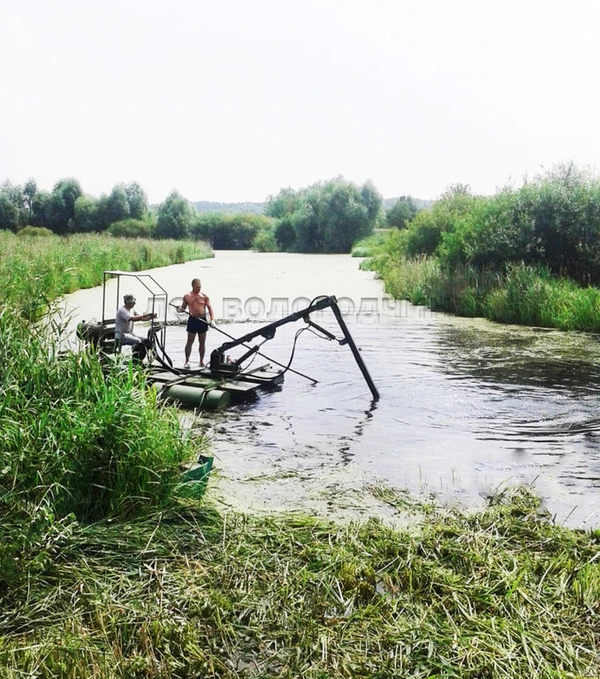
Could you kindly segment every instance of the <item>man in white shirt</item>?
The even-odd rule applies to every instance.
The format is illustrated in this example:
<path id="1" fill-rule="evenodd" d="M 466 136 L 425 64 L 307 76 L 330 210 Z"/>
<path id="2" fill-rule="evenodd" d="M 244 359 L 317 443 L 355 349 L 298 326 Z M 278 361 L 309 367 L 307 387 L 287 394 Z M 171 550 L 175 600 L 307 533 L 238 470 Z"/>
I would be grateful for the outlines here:
<path id="1" fill-rule="evenodd" d="M 115 338 L 120 345 L 134 345 L 134 355 L 142 361 L 146 353 L 145 339 L 133 333 L 133 322 L 150 320 L 156 317 L 157 313 L 148 313 L 139 315 L 132 311 L 136 301 L 135 297 L 130 294 L 124 295 L 124 305 L 118 309 L 115 322 Z"/>

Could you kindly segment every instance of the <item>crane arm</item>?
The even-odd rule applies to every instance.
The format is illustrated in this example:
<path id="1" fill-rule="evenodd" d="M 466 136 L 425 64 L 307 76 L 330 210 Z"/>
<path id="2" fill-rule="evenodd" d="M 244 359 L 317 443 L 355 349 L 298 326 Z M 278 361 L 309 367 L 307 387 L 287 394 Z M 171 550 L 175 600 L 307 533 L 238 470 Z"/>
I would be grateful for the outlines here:
<path id="1" fill-rule="evenodd" d="M 211 353 L 210 368 L 212 373 L 216 375 L 231 375 L 240 370 L 240 364 L 251 355 L 257 352 L 259 347 L 253 347 L 240 358 L 232 363 L 227 363 L 224 353 L 235 347 L 262 336 L 264 341 L 270 340 L 275 336 L 277 328 L 291 322 L 303 319 L 308 323 L 321 331 L 331 339 L 335 339 L 332 334 L 313 323 L 310 319 L 310 314 L 330 307 L 345 337 L 339 342 L 349 346 L 375 400 L 379 400 L 379 393 L 373 382 L 364 362 L 344 320 L 335 296 L 325 296 L 319 298 L 307 307 L 266 325 L 241 337 L 224 343 Z"/>

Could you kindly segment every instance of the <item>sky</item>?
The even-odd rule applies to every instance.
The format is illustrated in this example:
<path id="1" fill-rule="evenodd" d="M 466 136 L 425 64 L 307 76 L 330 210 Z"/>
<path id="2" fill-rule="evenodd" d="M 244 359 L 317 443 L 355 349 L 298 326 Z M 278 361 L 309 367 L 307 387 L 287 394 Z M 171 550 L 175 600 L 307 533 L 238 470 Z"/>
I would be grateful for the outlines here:
<path id="1" fill-rule="evenodd" d="M 600 165 L 600 39 L 600 4 L 599 0 L 198 0 L 0 0 L 0 62 L 2 66 L 2 98 L 0 102 L 0 180 L 22 185 L 32 177 L 40 189 L 50 190 L 59 179 L 75 178 L 90 197 L 109 193 L 117 183 L 139 182 L 152 204 L 162 202 L 174 189 L 190 201 L 263 202 L 283 188 L 299 189 L 340 176 L 359 185 L 370 179 L 384 198 L 407 195 L 432 201 L 453 184 L 468 184 L 475 193 L 489 195 L 508 185 L 514 187 L 569 161 L 596 174 Z"/>

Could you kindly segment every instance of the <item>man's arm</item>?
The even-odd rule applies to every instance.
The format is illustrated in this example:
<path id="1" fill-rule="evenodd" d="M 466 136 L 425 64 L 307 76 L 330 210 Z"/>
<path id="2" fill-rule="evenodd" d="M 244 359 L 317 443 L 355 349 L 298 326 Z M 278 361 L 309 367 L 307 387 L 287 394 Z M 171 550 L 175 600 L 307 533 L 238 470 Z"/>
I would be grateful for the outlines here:
<path id="1" fill-rule="evenodd" d="M 213 310 L 208 297 L 206 295 L 205 300 L 205 304 L 207 309 L 208 309 L 210 316 L 210 321 L 212 322 L 215 320 Z"/>
<path id="2" fill-rule="evenodd" d="M 145 313 L 147 314 L 137 315 L 132 315 L 130 316 L 130 320 L 134 322 L 141 321 L 151 320 L 151 319 L 156 317 L 158 315 L 155 313 Z"/>
<path id="3" fill-rule="evenodd" d="M 185 295 L 182 302 L 178 309 L 179 312 L 184 312 L 188 306 L 187 295 Z"/>

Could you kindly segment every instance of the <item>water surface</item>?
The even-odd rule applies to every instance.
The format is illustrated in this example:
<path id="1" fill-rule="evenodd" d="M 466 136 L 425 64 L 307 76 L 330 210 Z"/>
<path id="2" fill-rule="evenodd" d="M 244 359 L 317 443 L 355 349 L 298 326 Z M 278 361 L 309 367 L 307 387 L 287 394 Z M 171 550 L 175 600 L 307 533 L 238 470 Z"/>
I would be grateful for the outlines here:
<path id="1" fill-rule="evenodd" d="M 488 494 L 519 482 L 533 485 L 558 523 L 582 527 L 600 526 L 600 408 L 600 347 L 597 336 L 494 324 L 483 320 L 458 318 L 389 300 L 372 273 L 359 270 L 359 260 L 344 256 L 269 254 L 218 251 L 215 258 L 151 271 L 172 299 L 189 291 L 192 277 L 201 277 L 204 291 L 210 296 L 221 330 L 237 337 L 306 304 L 317 295 L 337 295 L 350 329 L 382 398 L 375 403 L 348 347 L 304 331 L 297 337 L 292 368 L 319 381 L 315 383 L 289 372 L 282 388 L 220 414 L 201 413 L 194 423 L 211 436 L 217 471 L 210 491 L 224 505 L 251 511 L 296 510 L 340 518 L 373 515 L 390 519 L 394 512 L 371 492 L 372 486 L 383 485 L 416 493 L 434 493 L 443 500 L 469 508 L 480 506 Z M 287 365 L 301 322 L 284 325 L 261 349 L 269 356 Z M 76 318 L 101 317 L 101 292 L 97 289 L 69 295 L 68 304 Z M 176 327 L 168 329 L 168 348 L 177 365 L 183 362 L 184 329 Z M 327 309 L 314 318 L 318 324 L 341 336 L 333 315 Z M 217 330 L 208 332 L 208 352 L 227 338 Z M 139 312 L 145 311 L 143 290 L 135 290 Z"/>

